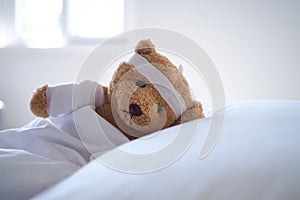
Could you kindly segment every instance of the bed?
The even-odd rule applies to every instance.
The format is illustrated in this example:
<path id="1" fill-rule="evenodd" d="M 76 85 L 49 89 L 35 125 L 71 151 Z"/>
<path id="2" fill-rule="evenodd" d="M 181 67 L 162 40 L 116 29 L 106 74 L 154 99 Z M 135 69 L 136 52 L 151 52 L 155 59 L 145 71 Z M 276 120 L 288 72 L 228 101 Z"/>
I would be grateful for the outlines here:
<path id="1" fill-rule="evenodd" d="M 1 199 L 108 199 L 250 199 L 300 199 L 300 173 L 300 101 L 246 101 L 228 105 L 214 114 L 224 116 L 224 122 L 220 133 L 213 148 L 203 157 L 200 153 L 206 139 L 205 134 L 210 129 L 212 116 L 208 114 L 206 118 L 175 126 L 133 141 L 128 141 L 116 134 L 112 139 L 117 147 L 97 150 L 95 154 L 90 153 L 77 135 L 70 118 L 66 117 L 45 120 L 38 118 L 21 128 L 0 131 L 0 162 L 1 182 L 0 193 Z M 172 160 L 165 162 L 177 148 L 164 154 L 153 154 L 168 148 L 175 140 L 179 129 L 184 130 L 187 135 L 191 132 L 195 133 L 192 138 Z M 136 161 L 122 153 L 119 151 L 134 155 Z M 176 147 L 181 148 L 181 142 L 177 140 Z M 156 155 L 151 159 L 144 159 L 150 155 Z M 115 129 L 108 124 L 109 129 Z"/>

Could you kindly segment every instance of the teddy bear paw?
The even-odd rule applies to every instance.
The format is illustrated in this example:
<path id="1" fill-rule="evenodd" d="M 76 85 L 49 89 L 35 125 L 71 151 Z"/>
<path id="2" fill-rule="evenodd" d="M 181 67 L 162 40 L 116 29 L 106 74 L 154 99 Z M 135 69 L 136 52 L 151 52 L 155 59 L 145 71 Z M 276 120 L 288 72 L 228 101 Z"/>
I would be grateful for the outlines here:
<path id="1" fill-rule="evenodd" d="M 38 116 L 39 117 L 47 118 L 49 115 L 47 112 L 47 100 L 46 93 L 48 86 L 48 84 L 37 89 L 34 93 L 30 102 L 30 109 L 34 115 Z"/>

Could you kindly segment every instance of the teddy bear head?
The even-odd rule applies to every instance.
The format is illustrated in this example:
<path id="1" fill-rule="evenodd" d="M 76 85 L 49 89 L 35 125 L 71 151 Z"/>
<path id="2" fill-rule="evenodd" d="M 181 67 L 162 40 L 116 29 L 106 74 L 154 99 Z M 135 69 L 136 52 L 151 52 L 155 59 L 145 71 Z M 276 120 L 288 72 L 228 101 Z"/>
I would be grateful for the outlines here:
<path id="1" fill-rule="evenodd" d="M 109 86 L 108 95 L 114 120 L 117 125 L 124 133 L 136 137 L 140 137 L 173 125 L 187 109 L 193 105 L 193 101 L 191 97 L 188 83 L 180 71 L 175 65 L 171 63 L 169 59 L 157 52 L 152 42 L 149 40 L 142 40 L 135 46 L 135 54 L 130 58 L 128 62 L 122 62 L 118 67 L 114 74 Z"/>

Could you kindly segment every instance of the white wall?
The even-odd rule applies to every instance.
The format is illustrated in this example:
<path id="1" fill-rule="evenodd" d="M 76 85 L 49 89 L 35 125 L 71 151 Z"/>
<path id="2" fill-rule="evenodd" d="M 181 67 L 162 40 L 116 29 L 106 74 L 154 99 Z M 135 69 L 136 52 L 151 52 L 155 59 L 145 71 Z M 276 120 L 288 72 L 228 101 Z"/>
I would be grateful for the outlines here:
<path id="1" fill-rule="evenodd" d="M 255 99 L 295 99 L 300 100 L 300 75 L 300 1 L 294 0 L 246 0 L 242 1 L 224 0 L 197 1 L 151 0 L 125 0 L 126 14 L 125 30 L 130 30 L 145 27 L 154 27 L 171 29 L 184 34 L 200 44 L 207 52 L 214 62 L 221 75 L 228 101 Z M 28 108 L 28 102 L 33 91 L 36 87 L 45 83 L 53 84 L 68 81 L 74 81 L 82 62 L 94 47 L 80 47 L 42 50 L 34 49 L 0 49 L 0 99 L 4 101 L 6 105 L 2 118 L 0 117 L 0 129 L 20 126 L 33 118 Z"/>
<path id="2" fill-rule="evenodd" d="M 296 0 L 193 0 L 180 1 L 164 0 L 153 0 L 149 1 L 143 0 L 130 0 L 126 3 L 131 3 L 129 15 L 132 20 L 128 25 L 128 29 L 147 27 L 156 27 L 165 28 L 177 31 L 186 35 L 195 41 L 203 47 L 214 62 L 222 77 L 227 97 L 228 100 L 261 99 L 300 99 L 300 25 L 300 1 Z"/>
<path id="3" fill-rule="evenodd" d="M 34 90 L 38 87 L 45 84 L 55 84 L 65 82 L 75 81 L 79 70 L 82 63 L 92 49 L 88 48 L 77 48 L 73 49 L 69 48 L 63 49 L 36 49 L 14 48 L 7 49 L 0 49 L 0 99 L 5 103 L 5 107 L 4 111 L 0 113 L 2 115 L 0 119 L 0 130 L 6 128 L 18 127 L 34 118 L 29 109 L 29 101 Z"/>

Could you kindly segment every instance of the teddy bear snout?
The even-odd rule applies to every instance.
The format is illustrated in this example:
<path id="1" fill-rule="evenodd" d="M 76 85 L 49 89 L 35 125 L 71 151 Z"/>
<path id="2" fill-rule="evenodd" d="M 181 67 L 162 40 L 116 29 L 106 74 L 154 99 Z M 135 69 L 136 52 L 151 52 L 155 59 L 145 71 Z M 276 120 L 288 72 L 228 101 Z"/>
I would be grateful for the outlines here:
<path id="1" fill-rule="evenodd" d="M 129 112 L 132 118 L 132 116 L 138 116 L 142 115 L 142 112 L 140 106 L 139 106 L 136 104 L 130 104 L 129 108 Z"/>

